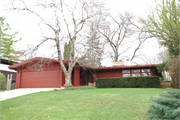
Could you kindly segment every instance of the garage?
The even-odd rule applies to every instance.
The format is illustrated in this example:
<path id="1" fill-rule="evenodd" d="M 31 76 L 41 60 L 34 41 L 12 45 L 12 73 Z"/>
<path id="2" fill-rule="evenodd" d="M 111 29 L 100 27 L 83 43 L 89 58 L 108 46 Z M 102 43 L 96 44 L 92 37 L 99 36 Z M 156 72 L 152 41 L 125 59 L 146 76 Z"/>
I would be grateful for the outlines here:
<path id="1" fill-rule="evenodd" d="M 17 71 L 16 74 L 16 89 L 23 88 L 59 88 L 65 85 L 65 76 L 61 67 L 58 60 L 39 57 L 35 57 L 35 58 L 30 59 L 17 64 L 16 64 L 9 66 L 9 69 L 12 69 Z M 77 63 L 73 70 L 72 76 L 72 83 L 75 87 L 76 86 L 84 85 L 84 82 L 80 81 L 80 69 L 82 73 L 82 67 Z M 64 65 L 68 68 L 69 61 L 63 61 Z M 81 78 L 84 78 L 83 74 L 82 74 L 81 74 Z M 87 80 L 86 82 L 88 82 L 88 77 Z"/>
<path id="2" fill-rule="evenodd" d="M 20 87 L 23 88 L 43 88 L 58 87 L 58 74 L 57 70 L 51 70 L 49 71 L 45 71 L 29 72 L 22 72 L 21 77 Z"/>

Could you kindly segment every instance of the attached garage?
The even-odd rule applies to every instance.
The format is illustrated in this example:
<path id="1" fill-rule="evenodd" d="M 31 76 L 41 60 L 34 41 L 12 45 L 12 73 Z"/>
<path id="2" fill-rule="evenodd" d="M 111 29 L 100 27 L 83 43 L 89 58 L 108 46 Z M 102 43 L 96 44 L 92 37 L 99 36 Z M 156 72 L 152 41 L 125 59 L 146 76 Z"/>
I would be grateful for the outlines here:
<path id="1" fill-rule="evenodd" d="M 65 77 L 62 69 L 60 65 L 58 60 L 47 59 L 47 58 L 36 57 L 11 66 L 8 67 L 11 69 L 13 69 L 17 71 L 16 76 L 16 89 L 21 88 L 59 88 L 65 84 Z M 83 74 L 84 72 L 81 67 L 77 64 L 74 68 L 73 70 L 72 77 L 72 84 L 75 86 L 85 85 L 84 80 L 80 80 L 80 78 L 84 78 Z M 68 66 L 69 61 L 63 61 L 65 66 Z M 87 77 L 86 79 L 88 79 Z"/>
<path id="2" fill-rule="evenodd" d="M 65 78 L 62 70 L 57 60 L 51 60 L 46 58 L 36 57 L 22 62 L 11 66 L 9 68 L 17 71 L 16 76 L 16 89 L 19 88 L 59 88 L 65 84 L 63 84 L 64 82 Z"/>
<path id="3" fill-rule="evenodd" d="M 52 71 L 48 71 L 32 72 L 22 72 L 21 76 L 21 80 L 20 87 L 23 88 L 45 88 L 54 87 L 58 87 L 58 74 L 57 70 L 50 70 Z"/>

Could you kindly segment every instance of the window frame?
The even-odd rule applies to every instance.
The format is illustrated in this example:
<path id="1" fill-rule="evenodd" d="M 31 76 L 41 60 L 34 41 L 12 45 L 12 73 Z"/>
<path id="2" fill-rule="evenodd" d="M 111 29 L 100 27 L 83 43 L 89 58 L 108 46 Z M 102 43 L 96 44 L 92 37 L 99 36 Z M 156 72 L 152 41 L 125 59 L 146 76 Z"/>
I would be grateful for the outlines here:
<path id="1" fill-rule="evenodd" d="M 138 69 L 131 69 L 131 77 L 141 77 L 141 69 L 140 68 Z M 133 76 L 133 74 L 139 74 L 139 76 Z M 133 70 L 138 70 L 138 72 L 133 72 Z"/>
<path id="2" fill-rule="evenodd" d="M 126 69 L 127 70 L 122 70 L 122 72 L 123 73 L 125 74 L 126 73 L 130 74 L 131 71 Z M 123 71 L 128 71 L 130 72 L 123 72 Z"/>
<path id="3" fill-rule="evenodd" d="M 140 73 L 141 71 L 141 69 L 131 69 L 131 72 L 134 73 Z M 139 72 L 133 72 L 133 70 L 139 70 Z"/>
<path id="4" fill-rule="evenodd" d="M 142 74 L 143 73 L 150 73 L 152 71 L 149 69 L 148 68 L 149 72 L 143 72 L 142 70 L 144 69 L 141 69 Z"/>
<path id="5" fill-rule="evenodd" d="M 122 70 L 122 77 L 131 77 L 131 70 L 129 69 L 126 69 Z M 123 74 L 128 74 L 130 75 L 128 76 L 123 76 Z M 128 71 L 130 72 L 125 72 L 123 73 L 123 71 Z"/>
<path id="6" fill-rule="evenodd" d="M 144 72 L 143 71 L 142 76 L 143 77 L 147 75 L 143 75 L 143 72 L 144 73 L 144 74 L 149 73 L 149 76 L 151 76 L 151 73 L 149 72 Z"/>
<path id="7" fill-rule="evenodd" d="M 132 77 L 141 77 L 140 71 L 139 73 L 132 73 Z M 133 74 L 139 74 L 139 76 L 133 76 Z"/>
<path id="8" fill-rule="evenodd" d="M 123 77 L 131 77 L 131 76 L 130 72 L 129 74 L 127 73 L 123 73 L 122 76 Z M 130 75 L 128 76 L 123 76 L 124 75 Z"/>
<path id="9" fill-rule="evenodd" d="M 134 69 L 123 69 L 121 72 L 123 78 L 123 74 L 129 74 L 131 75 L 128 77 L 143 77 L 144 76 L 143 73 L 146 73 L 150 75 L 148 76 L 152 76 L 151 69 L 149 68 L 138 68 Z M 150 71 L 148 72 L 143 72 L 143 69 L 149 69 L 146 71 Z M 138 74 L 141 76 L 133 76 L 133 74 Z M 139 72 L 133 72 L 133 70 L 139 70 Z M 125 72 L 123 73 L 123 71 L 131 71 L 129 72 Z"/>
<path id="10" fill-rule="evenodd" d="M 143 78 L 143 73 L 149 73 L 149 76 L 151 76 L 151 69 L 149 68 L 143 68 L 142 70 L 141 68 L 141 73 Z M 143 72 L 143 69 L 148 69 L 150 71 L 148 72 Z"/>

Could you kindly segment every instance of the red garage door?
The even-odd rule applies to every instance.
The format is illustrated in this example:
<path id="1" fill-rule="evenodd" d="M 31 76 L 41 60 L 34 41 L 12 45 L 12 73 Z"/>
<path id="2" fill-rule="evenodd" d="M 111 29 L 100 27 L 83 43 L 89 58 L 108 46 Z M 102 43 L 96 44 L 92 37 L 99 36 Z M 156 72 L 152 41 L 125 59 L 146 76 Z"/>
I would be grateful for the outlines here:
<path id="1" fill-rule="evenodd" d="M 22 72 L 20 87 L 23 88 L 43 88 L 58 87 L 57 71 L 55 70 L 51 70 L 53 71 L 49 71 L 33 72 Z"/>

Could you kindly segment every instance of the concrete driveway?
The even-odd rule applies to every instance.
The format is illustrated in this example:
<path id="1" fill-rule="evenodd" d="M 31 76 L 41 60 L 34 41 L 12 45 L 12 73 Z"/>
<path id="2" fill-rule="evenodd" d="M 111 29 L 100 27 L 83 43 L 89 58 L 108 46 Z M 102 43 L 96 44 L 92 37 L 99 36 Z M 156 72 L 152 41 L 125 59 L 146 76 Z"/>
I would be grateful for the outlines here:
<path id="1" fill-rule="evenodd" d="M 44 91 L 50 91 L 56 89 L 63 89 L 61 88 L 19 88 L 21 89 L 17 89 L 1 92 L 0 93 L 0 101 L 2 101 L 8 99 L 9 99 L 20 96 L 33 93 Z"/>

